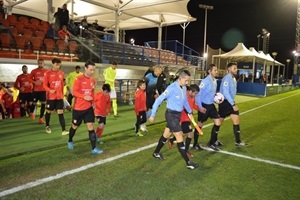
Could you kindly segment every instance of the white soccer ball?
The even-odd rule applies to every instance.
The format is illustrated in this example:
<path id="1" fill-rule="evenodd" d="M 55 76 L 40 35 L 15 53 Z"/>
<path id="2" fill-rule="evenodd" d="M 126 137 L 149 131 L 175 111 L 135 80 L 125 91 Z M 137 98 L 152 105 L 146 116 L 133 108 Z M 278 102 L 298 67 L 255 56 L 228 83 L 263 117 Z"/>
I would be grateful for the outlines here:
<path id="1" fill-rule="evenodd" d="M 214 102 L 217 104 L 219 104 L 223 102 L 224 100 L 224 95 L 223 94 L 218 92 L 218 93 L 215 94 L 214 98 Z"/>

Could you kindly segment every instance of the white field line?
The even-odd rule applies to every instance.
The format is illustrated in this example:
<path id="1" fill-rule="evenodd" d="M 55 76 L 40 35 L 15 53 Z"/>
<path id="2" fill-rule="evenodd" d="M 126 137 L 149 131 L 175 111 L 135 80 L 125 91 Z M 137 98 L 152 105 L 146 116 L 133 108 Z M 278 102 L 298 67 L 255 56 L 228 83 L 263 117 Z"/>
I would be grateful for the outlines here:
<path id="1" fill-rule="evenodd" d="M 154 143 L 143 147 L 123 153 L 113 157 L 102 160 L 71 170 L 65 171 L 56 175 L 47 177 L 36 181 L 30 182 L 26 184 L 6 190 L 0 192 L 0 197 L 1 197 L 21 191 L 27 189 L 46 183 L 55 180 L 59 179 L 68 175 L 71 175 L 88 169 L 97 166 L 116 160 L 132 154 L 138 153 L 139 152 L 156 146 L 157 144 L 158 143 Z M 220 151 L 218 152 L 234 156 L 266 163 L 292 169 L 300 170 L 300 167 L 276 162 L 268 160 L 257 158 L 255 158 L 225 151 Z M 249 110 L 242 113 L 240 113 L 240 115 L 245 114 L 277 102 L 289 98 L 299 94 L 295 94 L 288 97 L 282 98 L 255 108 Z M 211 123 L 206 125 L 203 127 L 207 127 L 213 125 L 213 123 Z M 203 149 L 209 150 L 211 150 L 207 148 Z"/>

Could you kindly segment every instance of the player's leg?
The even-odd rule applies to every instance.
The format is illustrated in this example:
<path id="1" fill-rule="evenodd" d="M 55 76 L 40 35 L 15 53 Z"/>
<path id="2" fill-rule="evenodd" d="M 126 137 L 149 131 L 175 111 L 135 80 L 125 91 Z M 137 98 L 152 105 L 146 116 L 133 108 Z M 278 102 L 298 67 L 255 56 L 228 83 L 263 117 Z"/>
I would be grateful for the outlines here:
<path id="1" fill-rule="evenodd" d="M 73 148 L 74 150 L 73 143 L 73 138 L 75 134 L 77 129 L 80 125 L 81 124 L 84 117 L 85 112 L 84 111 L 80 111 L 74 110 L 72 112 L 72 124 L 69 130 L 69 137 L 68 144 L 68 148 L 72 150 Z"/>
<path id="2" fill-rule="evenodd" d="M 235 139 L 235 145 L 238 147 L 248 146 L 249 145 L 241 141 L 240 134 L 240 124 L 239 113 L 240 112 L 236 111 L 234 113 L 230 115 L 230 117 L 233 123 L 233 128 Z"/>
<path id="3" fill-rule="evenodd" d="M 70 133 L 66 130 L 66 128 L 64 115 L 63 104 L 64 106 L 63 99 L 59 100 L 56 100 L 55 103 L 55 108 L 57 111 L 58 116 L 59 118 L 59 122 L 61 126 L 62 131 L 62 135 L 66 135 Z"/>
<path id="4" fill-rule="evenodd" d="M 41 103 L 40 114 L 39 119 L 39 123 L 44 124 L 45 124 L 44 120 L 43 119 L 44 113 L 45 115 L 46 101 L 46 92 L 42 91 L 44 92 L 40 92 L 39 96 L 39 100 Z"/>
<path id="5" fill-rule="evenodd" d="M 106 123 L 106 117 L 101 116 L 97 116 L 98 126 L 96 130 L 97 140 L 97 141 L 99 144 L 103 144 L 104 143 L 101 138 L 102 136 L 103 130 L 104 132 L 104 127 Z"/>
<path id="6" fill-rule="evenodd" d="M 25 93 L 19 93 L 20 110 L 21 116 L 21 117 L 25 117 L 26 116 L 25 107 L 26 98 L 25 97 Z"/>
<path id="7" fill-rule="evenodd" d="M 110 97 L 112 101 L 112 105 L 114 116 L 114 117 L 118 117 L 119 116 L 117 110 L 117 104 L 116 95 L 116 91 L 115 90 L 111 90 L 110 95 Z"/>
<path id="8" fill-rule="evenodd" d="M 198 129 L 194 129 L 194 140 L 193 147 L 194 149 L 199 151 L 202 150 L 204 149 L 199 145 L 199 134 L 197 130 Z M 198 111 L 198 125 L 201 129 L 203 127 L 203 123 L 207 120 L 209 116 L 208 113 L 202 113 Z"/>
<path id="9" fill-rule="evenodd" d="M 212 149 L 216 151 L 220 151 L 219 150 L 216 146 L 216 142 L 218 141 L 218 134 L 221 123 L 221 122 L 219 114 L 216 109 L 214 105 L 212 103 L 207 109 L 207 113 L 209 117 L 213 120 L 214 124 L 214 126 L 212 127 L 210 140 L 208 144 L 208 146 Z"/>
<path id="10" fill-rule="evenodd" d="M 51 115 L 55 108 L 55 100 L 47 100 L 46 107 L 45 122 L 46 120 L 46 133 L 50 133 L 52 132 L 50 127 L 50 123 Z"/>

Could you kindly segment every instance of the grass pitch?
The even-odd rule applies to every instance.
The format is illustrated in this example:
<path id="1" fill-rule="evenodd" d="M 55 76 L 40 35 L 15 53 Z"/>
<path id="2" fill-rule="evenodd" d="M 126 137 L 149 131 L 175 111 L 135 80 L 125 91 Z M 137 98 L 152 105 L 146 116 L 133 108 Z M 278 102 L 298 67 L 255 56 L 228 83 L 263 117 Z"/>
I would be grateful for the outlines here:
<path id="1" fill-rule="evenodd" d="M 159 123 L 148 127 L 149 132 L 143 137 L 133 137 L 133 125 L 135 118 L 132 107 L 126 106 L 122 107 L 121 117 L 117 119 L 109 118 L 103 138 L 105 142 L 101 147 L 105 152 L 98 156 L 90 156 L 90 146 L 87 136 L 86 128 L 82 125 L 74 137 L 75 151 L 69 151 L 66 145 L 67 137 L 62 135 L 58 123 L 58 119 L 53 116 L 52 134 L 48 135 L 44 132 L 44 127 L 37 124 L 27 119 L 0 121 L 0 175 L 0 192 L 6 190 L 84 166 L 103 161 L 107 162 L 41 185 L 3 196 L 2 199 L 209 199 L 300 199 L 300 169 L 299 124 L 300 114 L 300 90 L 290 92 L 265 98 L 239 97 L 237 100 L 241 115 L 241 135 L 243 140 L 252 145 L 245 148 L 235 148 L 231 120 L 226 120 L 220 129 L 219 138 L 225 145 L 222 150 L 228 152 L 292 166 L 299 167 L 295 169 L 290 168 L 220 153 L 208 151 L 192 152 L 194 156 L 193 161 L 199 163 L 200 167 L 194 170 L 187 170 L 185 165 L 176 148 L 170 150 L 166 145 L 161 151 L 167 159 L 163 161 L 156 160 L 151 155 L 155 147 L 153 147 L 125 156 L 124 153 L 149 145 L 156 143 L 164 128 L 164 123 Z M 199 139 L 204 147 L 209 139 L 211 127 L 208 120 L 204 129 L 204 136 Z M 158 122 L 163 120 L 164 108 L 159 109 Z M 66 121 L 70 120 L 71 115 L 66 113 Z"/>

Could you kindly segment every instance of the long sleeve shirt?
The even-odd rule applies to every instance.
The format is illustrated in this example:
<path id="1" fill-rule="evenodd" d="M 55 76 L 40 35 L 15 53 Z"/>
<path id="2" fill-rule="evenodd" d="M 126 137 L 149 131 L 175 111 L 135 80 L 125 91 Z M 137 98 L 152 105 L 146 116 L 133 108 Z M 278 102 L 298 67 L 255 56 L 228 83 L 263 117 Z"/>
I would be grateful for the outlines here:
<path id="1" fill-rule="evenodd" d="M 44 77 L 43 86 L 44 88 L 47 92 L 47 100 L 62 100 L 64 95 L 63 96 L 64 83 L 63 78 L 64 80 L 64 72 L 60 70 L 56 71 L 53 71 L 52 69 L 45 72 Z M 50 90 L 55 90 L 55 92 L 54 93 L 50 93 Z"/>
<path id="2" fill-rule="evenodd" d="M 114 69 L 111 67 L 107 68 L 104 71 L 103 76 L 104 74 L 105 83 L 110 85 L 111 89 L 114 90 L 115 88 L 114 81 L 115 83 L 116 75 L 116 69 Z"/>
<path id="3" fill-rule="evenodd" d="M 82 72 L 76 73 L 78 72 L 74 71 L 70 73 L 69 73 L 66 78 L 66 85 L 71 89 L 73 88 L 74 82 L 76 78 L 77 77 L 83 74 Z"/>
<path id="4" fill-rule="evenodd" d="M 104 93 L 103 91 L 96 93 L 94 98 L 95 110 L 94 109 L 95 116 L 100 116 L 104 117 L 108 115 L 107 114 L 111 112 L 111 108 L 110 95 L 108 93 Z"/>
<path id="5" fill-rule="evenodd" d="M 138 89 L 135 94 L 135 102 L 134 107 L 135 105 L 135 111 L 136 115 L 139 115 L 139 112 L 142 111 L 147 111 L 146 102 L 146 92 L 144 90 Z"/>
<path id="6" fill-rule="evenodd" d="M 94 98 L 94 88 L 96 83 L 93 77 L 87 77 L 84 75 L 80 75 L 75 79 L 73 87 L 73 96 L 75 97 L 74 110 L 86 110 L 93 106 Z M 88 101 L 83 98 L 86 96 L 91 96 L 92 98 L 92 100 Z"/>
<path id="7" fill-rule="evenodd" d="M 214 98 L 216 91 L 217 87 L 217 83 L 216 79 L 215 79 L 210 75 L 209 74 L 206 78 L 201 81 L 200 87 L 200 91 L 196 97 L 196 102 L 199 107 L 202 108 L 202 103 L 207 104 L 213 104 L 214 102 Z"/>
<path id="8" fill-rule="evenodd" d="M 237 85 L 235 77 L 230 74 L 227 74 L 227 75 L 223 77 L 220 88 L 220 92 L 224 95 L 224 98 L 233 106 L 235 104 L 234 99 L 236 95 L 237 89 Z"/>
<path id="9" fill-rule="evenodd" d="M 192 113 L 192 111 L 190 107 L 187 99 L 186 92 L 187 91 L 185 86 L 180 86 L 178 82 L 178 80 L 167 87 L 167 89 L 156 99 L 154 104 L 152 108 L 151 116 L 154 117 L 160 104 L 166 99 L 167 101 L 167 109 L 169 109 L 173 111 L 182 112 L 184 108 L 185 110 L 186 108 L 187 113 Z"/>

